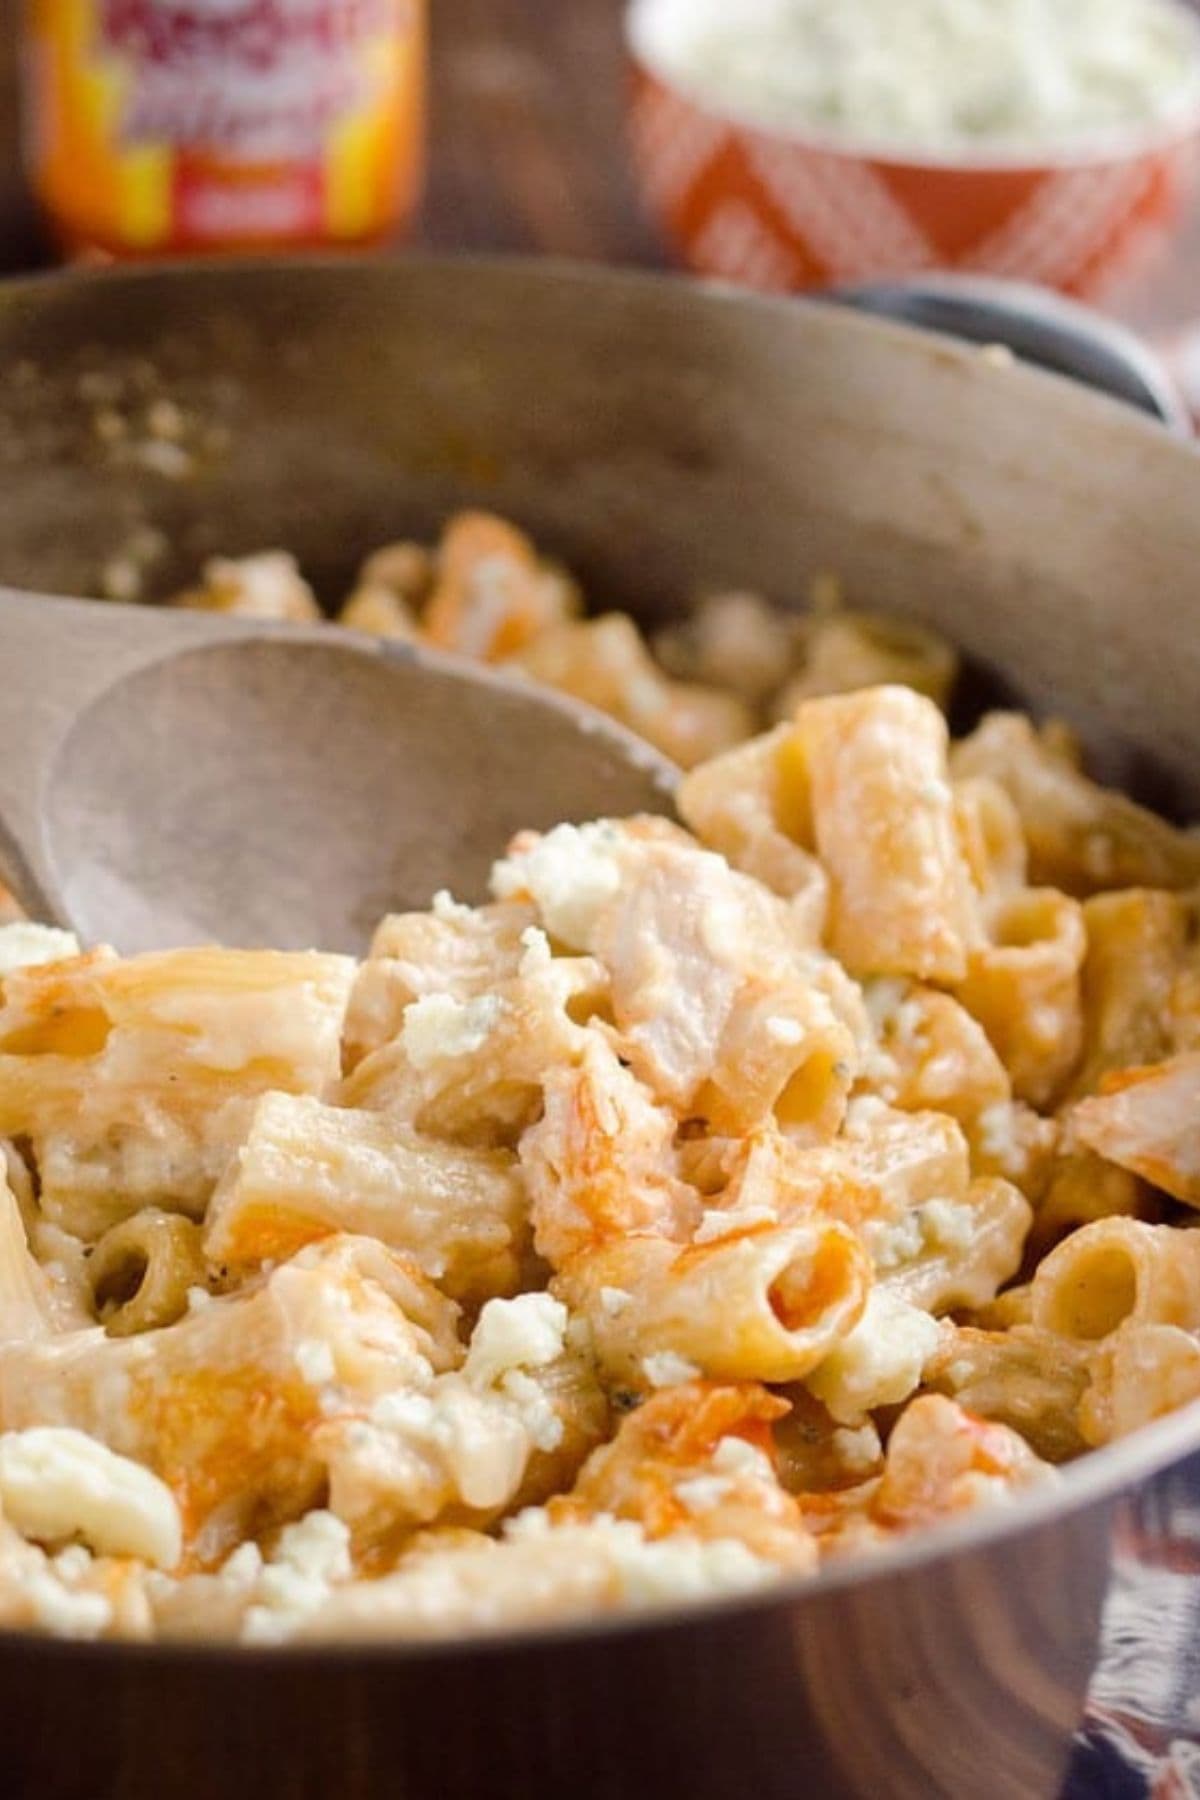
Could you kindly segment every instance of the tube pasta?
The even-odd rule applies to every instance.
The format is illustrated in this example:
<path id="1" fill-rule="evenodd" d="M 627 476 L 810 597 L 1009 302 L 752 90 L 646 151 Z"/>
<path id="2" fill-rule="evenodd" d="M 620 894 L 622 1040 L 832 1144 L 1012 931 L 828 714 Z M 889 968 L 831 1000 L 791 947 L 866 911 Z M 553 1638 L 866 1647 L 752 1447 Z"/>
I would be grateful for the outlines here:
<path id="1" fill-rule="evenodd" d="M 715 757 L 685 775 L 676 796 L 680 815 L 705 845 L 725 856 L 731 865 L 791 902 L 807 941 L 819 942 L 825 929 L 828 904 L 828 881 L 813 852 L 813 827 L 808 773 L 801 739 L 790 723 Z"/>
<path id="2" fill-rule="evenodd" d="M 754 714 L 741 698 L 720 688 L 669 680 L 657 666 L 638 628 L 626 614 L 607 614 L 589 620 L 565 622 L 540 633 L 522 649 L 514 661 L 528 676 L 601 709 L 642 736 L 682 768 L 689 768 L 750 736 L 754 728 Z"/>
<path id="3" fill-rule="evenodd" d="M 339 1037 L 354 965 L 347 957 L 209 949 L 168 952 L 119 960 L 107 952 L 16 971 L 6 979 L 0 1013 L 0 1134 L 28 1136 L 40 1174 L 40 1204 L 48 1220 L 92 1240 L 115 1222 L 148 1205 L 199 1215 L 244 1129 L 251 1102 L 264 1090 L 320 1091 L 337 1079 L 340 1061 Z"/>
<path id="4" fill-rule="evenodd" d="M 788 719 L 808 699 L 886 686 L 900 686 L 914 691 L 944 709 L 958 675 L 959 657 L 945 638 L 914 623 L 887 615 L 840 609 L 827 614 L 806 617 L 799 623 L 804 666 L 777 695 L 774 715 Z"/>
<path id="5" fill-rule="evenodd" d="M 623 1053 L 651 1089 L 680 1112 L 703 1115 L 718 1129 L 746 1131 L 773 1111 L 787 1124 L 809 1126 L 819 1136 L 831 1136 L 839 1124 L 857 1061 L 858 1045 L 850 1020 L 861 1010 L 851 986 L 835 964 L 798 944 L 787 907 L 712 854 L 666 840 L 643 844 L 618 895 L 597 920 L 590 944 L 611 977 L 611 1006 Z"/>
<path id="6" fill-rule="evenodd" d="M 1055 1161 L 1045 1193 L 1038 1199 L 1029 1249 L 1039 1258 L 1069 1233 L 1096 1220 L 1112 1217 L 1127 1217 L 1155 1223 L 1161 1219 L 1161 1205 L 1147 1186 L 1129 1171 L 1107 1162 L 1087 1148 L 1069 1145 Z"/>
<path id="7" fill-rule="evenodd" d="M 84 1637 L 228 1636 L 259 1644 L 354 1634 L 421 1637 L 757 1586 L 1053 1480 L 1053 1465 L 1200 1397 L 1200 1231 L 1180 1227 L 1172 1198 L 1200 1207 L 1200 1002 L 1195 841 L 1087 782 L 1071 734 L 993 718 L 947 762 L 946 728 L 928 698 L 891 685 L 802 700 L 794 720 L 690 773 L 680 791 L 684 826 L 648 816 L 519 833 L 491 875 L 492 902 L 386 917 L 361 967 L 342 957 L 200 950 L 123 960 L 24 923 L 0 945 L 0 1623 Z M 627 621 L 574 622 L 571 585 L 501 520 L 460 518 L 434 558 L 397 545 L 362 575 L 361 616 L 573 681 L 682 747 L 740 736 L 797 644 L 784 625 L 749 644 L 734 703 L 666 681 Z M 847 683 L 894 652 L 847 619 L 809 628 L 809 686 Z"/>
<path id="8" fill-rule="evenodd" d="M 1187 888 L 1200 881 L 1200 840 L 1179 831 L 1124 796 L 1090 781 L 1062 752 L 1051 735 L 1039 733 L 1030 720 L 1017 713 L 994 713 L 954 749 L 950 765 L 956 778 L 986 776 L 999 783 L 1016 803 L 1029 848 L 1030 879 L 1080 897 L 1118 888 Z"/>
<path id="9" fill-rule="evenodd" d="M 653 1233 L 681 1240 L 690 1235 L 700 1218 L 700 1199 L 677 1175 L 674 1158 L 675 1123 L 601 1037 L 589 1042 L 577 1066 L 556 1071 L 546 1081 L 543 1117 L 522 1136 L 518 1157 L 527 1183 L 537 1251 L 557 1267 L 582 1250 L 627 1233 Z"/>
<path id="10" fill-rule="evenodd" d="M 275 1093 L 258 1101 L 245 1143 L 229 1165 L 207 1208 L 203 1249 L 212 1267 L 243 1273 L 266 1262 L 283 1260 L 307 1243 L 341 1231 L 369 1236 L 409 1256 L 454 1299 L 475 1306 L 491 1296 L 516 1292 L 526 1263 L 530 1237 L 524 1183 L 510 1150 L 470 1149 L 424 1137 L 383 1115 L 330 1106 L 313 1098 Z"/>
<path id="11" fill-rule="evenodd" d="M 967 1128 L 991 1109 L 1004 1106 L 1012 1100 L 1009 1076 L 981 1025 L 950 995 L 903 981 L 887 979 L 868 984 L 864 991 L 875 1037 L 876 1051 L 864 1064 L 862 1084 L 868 1091 L 902 1109 L 944 1112 Z"/>
<path id="12" fill-rule="evenodd" d="M 189 1554 L 201 1565 L 217 1560 L 242 1538 L 274 1519 L 295 1517 L 312 1505 L 327 1475 L 312 1439 L 316 1422 L 367 1407 L 409 1373 L 418 1380 L 459 1360 L 455 1308 L 407 1262 L 367 1239 L 339 1238 L 304 1251 L 258 1286 L 226 1299 L 215 1299 L 163 1329 L 115 1339 L 97 1328 L 39 1342 L 0 1344 L 0 1429 L 11 1431 L 47 1423 L 73 1426 L 151 1470 L 169 1485 L 180 1507 Z"/>
<path id="13" fill-rule="evenodd" d="M 270 550 L 239 558 L 212 557 L 203 567 L 201 585 L 173 596 L 170 605 L 218 612 L 277 622 L 309 623 L 321 620 L 322 613 L 312 589 L 302 576 L 294 558 L 284 551 Z"/>
<path id="14" fill-rule="evenodd" d="M 1039 1107 L 1049 1106 L 1066 1082 L 1081 1051 L 1083 1024 L 1080 975 L 1086 942 L 1082 911 L 1078 903 L 1052 889 L 1024 889 L 1000 896 L 987 910 L 989 942 L 970 951 L 965 979 L 956 986 L 957 998 L 982 1026 L 1008 1072 L 1014 1095 Z"/>
<path id="15" fill-rule="evenodd" d="M 1032 1319 L 1034 1326 L 1073 1342 L 1089 1343 L 1105 1339 L 1127 1323 L 1172 1325 L 1200 1329 L 1200 1231 L 1179 1230 L 1118 1217 L 1094 1221 L 1071 1234 L 1039 1264 L 1032 1281 Z"/>
<path id="16" fill-rule="evenodd" d="M 836 956 L 857 974 L 908 975 L 934 981 L 958 981 L 966 974 L 968 953 L 981 936 L 969 869 L 962 851 L 946 768 L 947 726 L 933 703 L 897 686 L 804 703 L 795 718 L 809 774 L 816 847 L 831 880 L 830 944 Z"/>
<path id="17" fill-rule="evenodd" d="M 889 1528 L 908 1528 L 969 1510 L 1003 1492 L 1047 1485 L 1055 1479 L 1055 1472 L 1037 1457 L 1021 1436 L 1006 1426 L 977 1419 L 947 1398 L 929 1394 L 911 1404 L 890 1437 L 883 1475 L 871 1506 L 875 1520 Z"/>
<path id="18" fill-rule="evenodd" d="M 337 616 L 337 622 L 343 627 L 387 639 L 416 643 L 420 636 L 418 620 L 411 608 L 400 595 L 384 585 L 363 582 L 344 602 Z"/>
<path id="19" fill-rule="evenodd" d="M 49 1282 L 30 1250 L 20 1209 L 11 1188 L 0 1170 L 0 1342 L 37 1340 L 51 1335 L 56 1328 L 54 1301 Z"/>
<path id="20" fill-rule="evenodd" d="M 683 1247 L 657 1237 L 627 1237 L 574 1258 L 561 1267 L 551 1287 L 590 1323 L 598 1359 L 611 1376 L 636 1388 L 697 1373 L 716 1380 L 792 1381 L 806 1375 L 861 1316 L 869 1283 L 868 1263 L 855 1235 L 836 1221 L 815 1220 L 779 1228 L 757 1227 L 705 1244 Z M 629 1296 L 615 1313 L 605 1302 L 605 1291 Z"/>
<path id="21" fill-rule="evenodd" d="M 765 704 L 786 678 L 796 657 L 798 622 L 756 594 L 744 591 L 704 595 L 687 618 L 654 634 L 653 649 L 660 663 L 672 676 L 733 691 L 753 707 Z"/>
<path id="22" fill-rule="evenodd" d="M 1023 1248 L 1033 1215 L 1031 1207 L 1017 1189 L 1002 1179 L 984 1178 L 972 1182 L 961 1200 L 931 1200 L 916 1211 L 917 1234 L 912 1254 L 905 1254 L 910 1240 L 905 1233 L 898 1261 L 877 1270 L 881 1284 L 907 1302 L 935 1314 L 958 1308 L 974 1309 L 989 1303 L 1020 1267 Z"/>
<path id="23" fill-rule="evenodd" d="M 853 1103 L 851 1124 L 836 1148 L 854 1179 L 875 1201 L 857 1220 L 874 1265 L 877 1280 L 904 1299 L 932 1312 L 986 1305 L 1018 1269 L 1034 1212 L 1021 1190 L 1006 1178 L 990 1175 L 973 1178 L 966 1137 L 950 1118 L 934 1113 L 903 1114 L 865 1096 Z"/>
<path id="24" fill-rule="evenodd" d="M 418 613 L 427 600 L 437 574 L 435 557 L 425 546 L 413 540 L 398 540 L 383 546 L 366 557 L 358 570 L 355 586 L 388 590 Z"/>
<path id="25" fill-rule="evenodd" d="M 756 1554 L 794 1571 L 810 1571 L 816 1564 L 816 1547 L 803 1523 L 798 1505 L 780 1484 L 774 1465 L 770 1425 L 788 1411 L 787 1404 L 754 1383 L 728 1388 L 694 1382 L 653 1394 L 621 1423 L 613 1440 L 593 1451 L 570 1493 L 549 1506 L 555 1522 L 603 1517 L 635 1520 L 652 1541 L 684 1529 L 707 1541 L 731 1539 L 745 1543 Z"/>
<path id="26" fill-rule="evenodd" d="M 207 1276 L 199 1228 L 190 1220 L 150 1207 L 110 1228 L 96 1243 L 87 1266 L 95 1312 L 110 1336 L 128 1336 L 174 1323 L 187 1310 L 192 1289 L 205 1290 Z"/>
<path id="27" fill-rule="evenodd" d="M 572 1015 L 577 1010 L 589 1016 L 605 1000 L 606 982 L 594 958 L 547 958 L 532 971 L 466 1002 L 448 993 L 427 994 L 405 1008 L 400 1037 L 364 1058 L 336 1092 L 339 1105 L 384 1113 L 392 1120 L 428 1135 L 475 1147 L 512 1147 L 540 1111 L 544 1083 L 550 1071 L 578 1060 L 591 1037 Z"/>
<path id="28" fill-rule="evenodd" d="M 1079 1405 L 1080 1428 L 1086 1445 L 1099 1446 L 1126 1435 L 1200 1398 L 1200 1333 L 1171 1324 L 1130 1322 L 1102 1343 L 1092 1359 L 1090 1384 Z"/>
<path id="29" fill-rule="evenodd" d="M 989 776 L 977 776 L 953 781 L 952 788 L 957 822 L 964 853 L 976 890 L 986 898 L 998 897 L 1028 886 L 1028 859 L 1021 817 L 1005 789 Z"/>
<path id="30" fill-rule="evenodd" d="M 312 1443 L 328 1469 L 330 1510 L 350 1527 L 359 1551 L 394 1542 L 398 1533 L 432 1523 L 483 1526 L 511 1507 L 534 1503 L 567 1486 L 608 1426 L 608 1405 L 589 1362 L 562 1341 L 562 1317 L 545 1330 L 545 1317 L 556 1309 L 547 1296 L 529 1296 L 491 1303 L 510 1315 L 509 1324 L 491 1329 L 495 1316 L 484 1308 L 463 1368 L 379 1397 L 364 1417 L 340 1417 L 315 1427 Z M 501 1354 L 479 1354 L 476 1347 L 489 1335 L 501 1345 Z M 511 1321 L 516 1314 L 541 1314 L 533 1331 Z"/>
<path id="31" fill-rule="evenodd" d="M 959 1125 L 946 1114 L 929 1111 L 903 1112 L 868 1094 L 851 1101 L 844 1133 L 837 1146 L 856 1176 L 875 1190 L 883 1217 L 894 1219 L 925 1202 L 964 1195 L 970 1179 L 970 1159 L 967 1141 Z"/>
<path id="32" fill-rule="evenodd" d="M 1095 1092 L 1109 1072 L 1160 1061 L 1171 1051 L 1170 1011 L 1172 992 L 1183 963 L 1189 935 L 1191 907 L 1182 896 L 1164 891 L 1135 889 L 1092 897 L 1082 907 L 1088 943 L 1082 981 L 1084 1039 L 1082 1057 L 1070 1090 L 1076 1098 Z"/>
<path id="33" fill-rule="evenodd" d="M 1079 1424 L 1079 1406 L 1092 1378 L 1092 1353 L 1090 1348 L 1028 1324 L 1009 1329 L 987 1330 L 969 1326 L 956 1328 L 936 1349 L 924 1368 L 923 1386 L 949 1396 L 974 1415 L 1004 1424 L 1020 1434 L 1043 1460 L 1056 1465 L 1077 1456 L 1088 1446 Z"/>
<path id="34" fill-rule="evenodd" d="M 445 529 L 438 553 L 436 579 L 423 613 L 423 629 L 428 641 L 441 648 L 492 662 L 512 656 L 563 616 L 568 590 L 560 581 L 545 576 L 531 540 L 505 521 L 480 511 L 458 514 Z"/>
<path id="35" fill-rule="evenodd" d="M 361 965 L 351 990 L 343 1037 L 344 1060 L 351 1070 L 367 1055 L 396 1041 L 402 1033 L 406 1007 L 425 996 L 447 994 L 462 1002 L 478 998 L 517 977 L 527 950 L 526 935 L 536 923 L 536 909 L 516 902 L 471 909 L 444 896 L 432 912 L 387 915 L 375 931 L 368 959 Z"/>
<path id="36" fill-rule="evenodd" d="M 1079 1140 L 1105 1159 L 1146 1179 L 1178 1200 L 1200 1208 L 1200 1051 L 1191 1051 L 1147 1068 L 1129 1069 L 1106 1077 L 1100 1094 L 1077 1103 L 1071 1115 L 1072 1127 Z"/>

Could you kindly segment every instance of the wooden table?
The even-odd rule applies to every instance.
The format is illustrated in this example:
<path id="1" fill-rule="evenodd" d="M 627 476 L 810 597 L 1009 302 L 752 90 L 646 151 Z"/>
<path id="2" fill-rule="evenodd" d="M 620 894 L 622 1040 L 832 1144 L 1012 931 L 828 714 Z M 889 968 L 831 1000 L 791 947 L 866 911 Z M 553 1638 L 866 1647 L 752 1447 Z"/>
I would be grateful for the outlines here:
<path id="1" fill-rule="evenodd" d="M 431 154 L 428 192 L 414 241 L 437 249 L 493 249 L 650 264 L 666 261 L 662 246 L 639 210 L 625 156 L 621 19 L 625 0 L 432 0 L 434 23 Z M 16 0 L 0 0 L 0 272 L 26 268 L 47 260 L 19 170 L 16 88 Z M 1132 323 L 1164 344 L 1200 343 L 1200 207 L 1170 266 L 1124 310 Z"/>

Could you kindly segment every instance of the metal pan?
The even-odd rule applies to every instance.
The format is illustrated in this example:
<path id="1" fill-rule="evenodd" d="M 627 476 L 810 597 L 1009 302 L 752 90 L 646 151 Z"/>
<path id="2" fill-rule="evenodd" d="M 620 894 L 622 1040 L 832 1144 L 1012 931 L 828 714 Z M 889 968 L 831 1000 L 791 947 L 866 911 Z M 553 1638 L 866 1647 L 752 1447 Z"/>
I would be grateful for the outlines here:
<path id="1" fill-rule="evenodd" d="M 363 548 L 400 533 L 432 533 L 448 509 L 475 502 L 511 515 L 582 573 L 594 597 L 661 621 L 695 588 L 735 582 L 796 602 L 817 569 L 837 568 L 853 594 L 948 631 L 992 683 L 1076 722 L 1106 767 L 1200 808 L 1200 640 L 1190 626 L 1200 567 L 1200 459 L 1158 424 L 1064 379 L 990 359 L 946 339 L 832 307 L 759 300 L 642 277 L 532 265 L 417 263 L 227 267 L 16 283 L 0 293 L 0 582 L 85 594 L 133 554 L 151 589 L 167 590 L 209 553 L 288 544 L 332 598 Z M 767 1596 L 669 1618 L 434 1648 L 300 1652 L 179 1651 L 0 1640 L 0 1792 L 9 1800 L 530 1800 L 567 1791 L 596 1800 L 884 1795 L 890 1800 L 1030 1800 L 1056 1792 L 1091 1669 L 1116 1520 L 1134 1505 L 1179 1494 L 1155 1475 L 1200 1452 L 1200 1410 L 1191 1409 L 1067 1472 L 1059 1490 Z"/>

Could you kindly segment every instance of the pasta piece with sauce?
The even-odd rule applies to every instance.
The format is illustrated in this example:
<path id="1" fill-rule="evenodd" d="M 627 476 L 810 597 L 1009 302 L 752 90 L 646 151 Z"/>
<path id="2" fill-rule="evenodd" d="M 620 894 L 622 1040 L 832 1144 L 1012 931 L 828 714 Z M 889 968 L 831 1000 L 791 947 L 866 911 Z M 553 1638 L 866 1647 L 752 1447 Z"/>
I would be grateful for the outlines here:
<path id="1" fill-rule="evenodd" d="M 609 1377 L 635 1388 L 673 1385 L 700 1376 L 716 1380 L 786 1382 L 805 1377 L 852 1329 L 863 1313 L 869 1285 L 869 1262 L 855 1234 L 837 1221 L 815 1218 L 783 1226 L 757 1225 L 712 1241 L 683 1247 L 664 1238 L 629 1235 L 561 1264 L 552 1290 L 589 1322 L 599 1362 Z"/>
<path id="2" fill-rule="evenodd" d="M 211 1266 L 243 1276 L 266 1263 L 284 1260 L 306 1244 L 341 1231 L 369 1237 L 407 1255 L 452 1298 L 470 1306 L 518 1290 L 530 1247 L 525 1188 L 511 1150 L 466 1148 L 424 1136 L 380 1114 L 327 1105 L 312 1097 L 272 1093 L 257 1102 L 247 1137 L 215 1191 L 204 1222 L 204 1252 Z"/>
<path id="3" fill-rule="evenodd" d="M 458 1363 L 457 1308 L 421 1276 L 415 1265 L 369 1240 L 342 1237 L 313 1246 L 251 1288 L 226 1299 L 210 1299 L 174 1324 L 132 1336 L 108 1337 L 99 1328 L 26 1343 L 0 1344 L 0 1430 L 15 1431 L 43 1424 L 70 1426 L 149 1469 L 167 1484 L 180 1506 L 188 1554 L 200 1565 L 216 1562 L 246 1536 L 308 1510 L 328 1477 L 313 1439 L 317 1424 L 362 1411 L 406 1380 L 421 1381 Z"/>
<path id="4" fill-rule="evenodd" d="M 948 740 L 945 722 L 933 703 L 904 688 L 888 687 L 804 703 L 795 718 L 809 778 L 815 845 L 831 882 L 829 943 L 835 955 L 856 975 L 910 976 L 951 983 L 965 977 L 970 949 L 983 940 L 973 885 L 961 844 L 946 764 Z"/>
<path id="5" fill-rule="evenodd" d="M 957 780 L 984 775 L 997 782 L 1009 793 L 1021 817 L 1029 847 L 1029 880 L 1080 897 L 1115 889 L 1138 887 L 1180 889 L 1200 883 L 1200 840 L 1178 830 L 1123 795 L 1094 783 L 1062 752 L 1052 736 L 1018 713 L 994 713 L 954 749 L 950 765 Z"/>
<path id="6" fill-rule="evenodd" d="M 1176 1056 L 1156 1065 L 1113 1072 L 1103 1079 L 1100 1093 L 1078 1103 L 1071 1112 L 1072 1127 L 1079 1140 L 1105 1159 L 1154 1184 L 1178 1200 L 1200 1208 L 1200 1053 L 1200 1049 Z"/>
<path id="7" fill-rule="evenodd" d="M 39 1171 L 41 1208 L 48 1220 L 90 1240 L 146 1205 L 199 1216 L 244 1132 L 254 1100 L 267 1089 L 319 1093 L 333 1086 L 340 1069 L 340 1036 L 354 965 L 344 956 L 212 949 L 163 952 L 120 960 L 107 951 L 13 972 L 5 979 L 0 1010 L 0 1133 L 27 1137 Z"/>

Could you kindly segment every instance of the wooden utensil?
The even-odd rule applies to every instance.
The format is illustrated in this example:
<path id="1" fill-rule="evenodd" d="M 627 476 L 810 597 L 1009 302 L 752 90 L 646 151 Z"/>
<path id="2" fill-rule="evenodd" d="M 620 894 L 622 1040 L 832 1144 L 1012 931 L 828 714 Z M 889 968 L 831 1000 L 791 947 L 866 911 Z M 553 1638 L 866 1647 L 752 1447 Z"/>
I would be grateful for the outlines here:
<path id="1" fill-rule="evenodd" d="M 0 867 L 33 912 L 125 952 L 199 942 L 360 950 L 384 911 L 425 905 L 440 887 L 472 901 L 485 896 L 487 869 L 516 829 L 668 806 L 674 769 L 639 740 L 586 707 L 456 659 L 329 629 L 271 626 L 199 612 L 53 600 L 0 589 Z"/>

